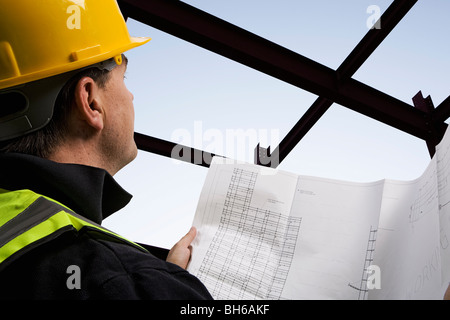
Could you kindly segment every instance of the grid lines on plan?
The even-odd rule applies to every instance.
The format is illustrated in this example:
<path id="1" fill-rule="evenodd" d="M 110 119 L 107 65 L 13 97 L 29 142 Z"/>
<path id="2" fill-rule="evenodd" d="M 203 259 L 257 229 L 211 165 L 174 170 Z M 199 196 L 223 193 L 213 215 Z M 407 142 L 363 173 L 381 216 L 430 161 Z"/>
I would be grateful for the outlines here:
<path id="1" fill-rule="evenodd" d="M 198 277 L 209 289 L 215 299 L 282 299 L 281 295 L 292 261 L 302 218 L 290 217 L 276 212 L 250 206 L 257 177 L 257 173 L 235 168 L 231 178 L 218 229 L 202 263 L 200 267 Z"/>

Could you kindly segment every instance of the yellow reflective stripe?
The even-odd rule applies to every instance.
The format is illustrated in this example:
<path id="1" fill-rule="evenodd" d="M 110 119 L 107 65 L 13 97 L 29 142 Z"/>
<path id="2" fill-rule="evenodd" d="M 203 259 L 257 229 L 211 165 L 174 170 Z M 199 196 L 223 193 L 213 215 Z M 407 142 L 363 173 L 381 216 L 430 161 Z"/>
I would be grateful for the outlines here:
<path id="1" fill-rule="evenodd" d="M 129 240 L 93 222 L 89 222 L 84 218 L 73 212 L 71 213 L 66 213 L 68 217 L 69 217 L 71 221 L 73 226 L 79 231 L 81 228 L 86 226 L 89 227 L 94 228 L 103 233 L 116 239 L 126 243 L 146 252 L 148 252 L 146 249 L 132 241 Z"/>
<path id="2" fill-rule="evenodd" d="M 0 189 L 0 227 L 29 207 L 32 203 L 40 197 L 39 195 L 29 190 L 20 190 L 12 192 L 4 189 Z"/>
<path id="3" fill-rule="evenodd" d="M 59 233 L 65 231 L 69 228 L 79 231 L 84 227 L 89 227 L 95 229 L 111 238 L 124 242 L 148 253 L 148 251 L 134 242 L 130 241 L 123 237 L 100 226 L 93 222 L 77 214 L 66 207 L 55 201 L 46 197 L 41 196 L 27 190 L 25 193 L 29 199 L 36 199 L 25 210 L 29 208 L 35 203 L 45 200 L 53 210 L 48 210 L 50 213 L 44 213 L 45 220 L 34 226 L 30 225 L 16 236 L 3 244 L 0 248 L 0 264 L 13 255 L 22 250 L 27 250 L 33 248 L 32 244 L 37 244 L 38 241 Z M 16 211 L 11 220 L 13 221 L 23 210 Z M 25 227 L 29 224 L 26 219 Z M 24 223 L 20 221 L 19 227 Z M 37 195 L 29 197 L 30 194 Z"/>
<path id="4" fill-rule="evenodd" d="M 71 221 L 68 216 L 65 212 L 61 211 L 53 216 L 21 234 L 10 241 L 1 248 L 0 249 L 0 264 L 9 257 L 20 250 L 33 243 L 37 241 L 50 235 L 59 229 L 71 225 Z"/>

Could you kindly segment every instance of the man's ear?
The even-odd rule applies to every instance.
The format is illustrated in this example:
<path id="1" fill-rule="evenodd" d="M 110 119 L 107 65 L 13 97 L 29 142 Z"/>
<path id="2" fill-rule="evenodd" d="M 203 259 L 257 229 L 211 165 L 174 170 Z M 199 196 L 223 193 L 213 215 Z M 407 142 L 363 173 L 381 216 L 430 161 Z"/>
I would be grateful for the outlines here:
<path id="1" fill-rule="evenodd" d="M 100 89 L 93 79 L 89 77 L 84 77 L 79 80 L 75 88 L 75 93 L 74 91 L 75 99 L 75 106 L 79 114 L 84 121 L 95 130 L 98 131 L 102 130 L 104 125 L 104 112 L 100 97 Z"/>

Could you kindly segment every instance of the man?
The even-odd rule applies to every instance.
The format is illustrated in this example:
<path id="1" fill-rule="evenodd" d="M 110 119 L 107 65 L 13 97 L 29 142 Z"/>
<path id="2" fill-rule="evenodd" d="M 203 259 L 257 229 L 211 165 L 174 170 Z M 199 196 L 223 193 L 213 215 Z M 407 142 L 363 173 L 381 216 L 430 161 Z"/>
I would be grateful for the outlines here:
<path id="1" fill-rule="evenodd" d="M 190 245 L 197 231 L 193 228 L 170 251 L 166 261 L 157 258 L 140 246 L 100 226 L 102 220 L 127 204 L 132 197 L 111 178 L 138 155 L 134 137 L 134 122 L 133 97 L 123 81 L 128 61 L 122 53 L 150 40 L 129 37 L 125 24 L 115 0 L 95 0 L 73 1 L 69 6 L 67 1 L 19 1 L 0 0 L 3 8 L 0 21 L 0 275 L 0 298 L 7 299 L 211 299 L 210 294 L 200 281 L 185 270 L 190 257 Z"/>

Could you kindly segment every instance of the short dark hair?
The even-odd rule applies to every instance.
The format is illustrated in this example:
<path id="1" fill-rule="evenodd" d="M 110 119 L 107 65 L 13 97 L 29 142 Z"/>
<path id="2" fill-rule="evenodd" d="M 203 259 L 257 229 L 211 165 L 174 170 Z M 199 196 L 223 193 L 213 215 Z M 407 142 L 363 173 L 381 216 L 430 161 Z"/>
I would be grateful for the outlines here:
<path id="1" fill-rule="evenodd" d="M 49 123 L 41 129 L 23 136 L 11 140 L 0 142 L 0 153 L 7 153 L 11 152 L 28 154 L 44 158 L 48 158 L 58 144 L 64 139 L 67 132 L 67 125 L 74 99 L 74 94 L 77 83 L 84 77 L 89 77 L 93 79 L 100 88 L 104 88 L 110 77 L 110 71 L 101 69 L 94 67 L 80 71 L 70 79 L 64 86 L 59 93 L 55 103 L 53 115 Z"/>

